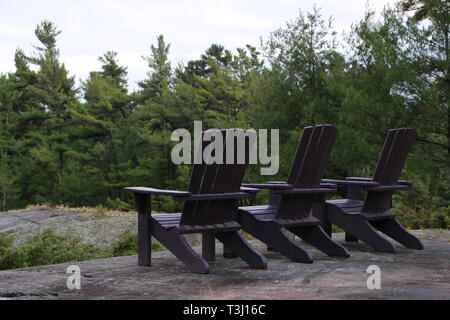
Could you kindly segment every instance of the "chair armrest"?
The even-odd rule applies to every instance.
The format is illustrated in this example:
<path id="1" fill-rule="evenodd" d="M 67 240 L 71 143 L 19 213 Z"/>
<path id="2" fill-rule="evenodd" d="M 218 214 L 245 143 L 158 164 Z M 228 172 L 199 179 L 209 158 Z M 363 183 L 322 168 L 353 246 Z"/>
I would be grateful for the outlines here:
<path id="1" fill-rule="evenodd" d="M 372 178 L 353 177 L 348 177 L 344 179 L 346 180 L 361 181 L 372 181 Z M 411 186 L 415 183 L 414 182 L 407 180 L 399 180 L 396 182 L 400 185 L 404 185 Z"/>
<path id="2" fill-rule="evenodd" d="M 360 186 L 363 187 L 375 187 L 379 186 L 379 183 L 373 181 L 355 180 L 342 180 L 326 179 L 322 179 L 322 183 L 330 183 L 340 185 Z"/>
<path id="3" fill-rule="evenodd" d="M 188 196 L 192 193 L 186 191 L 168 190 L 151 188 L 143 187 L 127 187 L 123 189 L 134 193 L 147 194 L 164 195 L 177 196 L 175 197 L 184 196 Z"/>
<path id="4" fill-rule="evenodd" d="M 346 180 L 361 181 L 372 181 L 372 179 L 371 178 L 355 177 L 346 177 Z M 398 180 L 398 185 L 407 185 L 412 186 L 413 184 L 413 182 L 412 181 L 404 180 Z"/>
<path id="5" fill-rule="evenodd" d="M 368 182 L 372 181 L 372 178 L 364 177 L 346 177 L 345 180 L 361 181 L 370 181 Z"/>
<path id="6" fill-rule="evenodd" d="M 254 194 L 258 193 L 260 190 L 261 189 L 246 187 L 241 187 L 240 190 L 241 192 L 245 192 L 249 193 Z"/>
<path id="7" fill-rule="evenodd" d="M 317 194 L 332 193 L 336 193 L 338 189 L 332 188 L 296 188 L 294 189 L 284 190 L 280 190 L 276 191 L 276 193 L 281 194 Z"/>
<path id="8" fill-rule="evenodd" d="M 282 189 L 292 189 L 293 187 L 293 185 L 285 183 L 262 183 L 260 184 L 242 184 L 243 187 L 247 187 L 251 188 L 275 190 Z"/>
<path id="9" fill-rule="evenodd" d="M 332 183 L 321 183 L 320 186 L 322 188 L 327 188 L 336 189 L 337 187 L 337 185 Z"/>
<path id="10" fill-rule="evenodd" d="M 403 185 L 386 185 L 374 187 L 367 188 L 368 191 L 389 191 L 402 190 L 406 190 L 411 189 L 411 185 L 401 184 Z"/>
<path id="11" fill-rule="evenodd" d="M 191 194 L 184 196 L 176 196 L 175 199 L 181 201 L 197 201 L 204 200 L 202 201 L 211 200 L 222 200 L 237 199 L 248 198 L 252 198 L 256 197 L 254 193 L 244 192 L 236 192 L 234 193 L 227 193 L 205 194 Z"/>
<path id="12" fill-rule="evenodd" d="M 398 184 L 400 185 L 404 185 L 413 186 L 413 181 L 403 180 L 398 180 Z"/>

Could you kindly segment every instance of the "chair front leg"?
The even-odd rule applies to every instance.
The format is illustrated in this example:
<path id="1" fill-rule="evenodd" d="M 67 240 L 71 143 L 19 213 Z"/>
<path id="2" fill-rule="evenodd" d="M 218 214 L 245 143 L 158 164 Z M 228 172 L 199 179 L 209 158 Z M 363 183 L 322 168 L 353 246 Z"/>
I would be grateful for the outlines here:
<path id="1" fill-rule="evenodd" d="M 354 200 L 362 200 L 362 187 L 360 186 L 348 185 L 346 189 L 346 195 L 347 199 Z M 345 241 L 348 242 L 358 242 L 358 238 L 346 231 L 345 236 Z"/>
<path id="2" fill-rule="evenodd" d="M 138 212 L 138 264 L 144 266 L 151 266 L 151 229 L 152 225 L 151 216 L 151 194 L 146 194 L 134 193 L 135 204 Z"/>

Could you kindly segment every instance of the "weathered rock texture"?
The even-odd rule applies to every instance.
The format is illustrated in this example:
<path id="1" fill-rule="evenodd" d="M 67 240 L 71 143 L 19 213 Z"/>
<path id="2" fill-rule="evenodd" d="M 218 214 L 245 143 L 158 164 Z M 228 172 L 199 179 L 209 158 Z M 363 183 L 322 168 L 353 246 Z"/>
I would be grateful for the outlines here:
<path id="1" fill-rule="evenodd" d="M 423 238 L 434 240 L 424 240 L 425 250 L 421 251 L 408 250 L 398 246 L 398 254 L 376 253 L 360 242 L 345 244 L 350 251 L 351 257 L 345 260 L 331 258 L 305 245 L 315 255 L 315 262 L 311 264 L 293 263 L 276 253 L 269 252 L 257 241 L 251 242 L 269 258 L 269 266 L 267 270 L 251 270 L 241 259 L 223 259 L 220 254 L 222 248 L 218 245 L 218 257 L 216 262 L 211 263 L 211 272 L 208 276 L 190 273 L 170 252 L 160 252 L 153 254 L 153 267 L 138 267 L 136 256 L 114 258 L 73 263 L 81 268 L 82 277 L 81 290 L 69 290 L 66 285 L 68 264 L 55 265 L 4 271 L 0 272 L 0 297 L 7 299 L 271 299 L 450 299 L 450 251 L 449 232 L 414 232 Z M 367 270 L 368 265 L 378 265 L 381 269 L 381 290 L 367 290 Z M 339 234 L 335 237 L 342 243 L 343 235 Z"/>
<path id="2" fill-rule="evenodd" d="M 73 235 L 80 236 L 83 242 L 99 246 L 106 246 L 117 240 L 124 231 L 129 230 L 137 231 L 137 213 L 129 213 L 126 215 L 112 215 L 107 212 L 100 214 L 90 211 L 82 211 L 50 209 L 42 210 L 25 210 L 9 212 L 0 212 L 0 231 L 15 236 L 15 245 L 21 246 L 28 239 L 38 233 L 50 228 L 63 235 Z M 200 244 L 199 238 L 190 234 L 189 239 L 196 245 Z"/>

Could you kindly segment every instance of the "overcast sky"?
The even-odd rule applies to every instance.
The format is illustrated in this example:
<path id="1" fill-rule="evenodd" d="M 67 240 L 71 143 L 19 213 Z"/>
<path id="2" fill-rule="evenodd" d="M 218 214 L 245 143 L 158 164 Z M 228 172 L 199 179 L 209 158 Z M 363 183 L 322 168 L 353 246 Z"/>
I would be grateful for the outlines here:
<path id="1" fill-rule="evenodd" d="M 53 0 L 0 0 L 0 74 L 14 70 L 13 56 L 16 48 L 20 47 L 27 53 L 33 52 L 33 45 L 38 44 L 34 32 L 35 25 L 45 19 L 55 22 L 62 32 L 58 39 L 58 47 L 63 61 L 71 74 L 78 79 L 85 79 L 90 71 L 99 69 L 98 56 L 109 50 L 117 51 L 120 64 L 128 66 L 130 90 L 136 88 L 136 81 L 144 79 L 148 70 L 146 62 L 140 56 L 148 55 L 150 45 L 155 42 L 157 35 L 162 34 L 171 45 L 170 56 L 173 65 L 196 58 L 213 43 L 223 44 L 227 48 L 233 50 L 237 47 L 244 47 L 246 43 L 259 47 L 260 37 L 267 38 L 270 32 L 284 26 L 287 20 L 295 19 L 300 11 L 310 11 L 315 3 L 325 17 L 333 16 L 335 30 L 339 32 L 348 31 L 352 23 L 362 18 L 368 4 L 366 0 L 203 0 L 64 0 L 57 1 Z M 386 3 L 394 4 L 395 0 L 371 0 L 369 6 L 379 12 Z"/>

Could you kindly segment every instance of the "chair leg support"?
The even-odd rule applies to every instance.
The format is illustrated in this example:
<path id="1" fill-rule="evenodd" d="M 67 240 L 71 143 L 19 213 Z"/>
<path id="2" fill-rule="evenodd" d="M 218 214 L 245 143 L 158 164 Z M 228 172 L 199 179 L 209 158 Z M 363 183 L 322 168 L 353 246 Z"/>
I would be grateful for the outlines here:
<path id="1" fill-rule="evenodd" d="M 165 230 L 155 221 L 153 221 L 152 230 L 152 235 L 165 247 L 189 268 L 193 272 L 203 274 L 209 273 L 209 266 L 206 260 L 199 256 L 192 248 L 183 235 L 181 235 L 174 230 Z"/>
<path id="2" fill-rule="evenodd" d="M 251 247 L 241 234 L 237 231 L 233 231 L 231 232 L 219 232 L 215 234 L 215 237 L 225 245 L 228 248 L 238 255 L 242 259 L 250 266 L 255 268 L 262 269 L 267 269 L 267 259 L 261 254 Z"/>
<path id="3" fill-rule="evenodd" d="M 274 222 L 263 222 L 259 221 L 250 214 L 248 213 L 243 213 L 241 217 L 241 225 L 244 230 L 264 243 L 269 247 L 287 257 L 294 262 L 310 263 L 314 262 L 312 256 L 306 251 L 290 239 L 282 232 L 281 227 Z"/>
<path id="4" fill-rule="evenodd" d="M 358 238 L 354 236 L 348 232 L 346 232 L 345 235 L 345 241 L 348 242 L 358 242 Z"/>
<path id="5" fill-rule="evenodd" d="M 151 199 L 150 195 L 144 194 L 140 194 L 134 193 L 135 204 L 138 212 L 138 264 L 142 266 L 151 266 L 151 229 L 152 225 L 151 212 Z"/>
<path id="6" fill-rule="evenodd" d="M 238 257 L 236 253 L 231 249 L 228 246 L 224 245 L 223 248 L 223 257 L 227 259 L 231 259 L 236 258 Z"/>
<path id="7" fill-rule="evenodd" d="M 215 244 L 215 240 L 214 233 L 202 233 L 202 258 L 208 261 L 214 261 L 215 259 L 215 249 L 216 251 Z"/>
<path id="8" fill-rule="evenodd" d="M 327 217 L 332 223 L 337 225 L 344 230 L 373 248 L 378 251 L 391 253 L 395 253 L 396 251 L 392 243 L 381 236 L 377 232 L 366 218 L 360 214 L 353 214 L 349 215 L 337 208 L 329 205 L 327 208 Z"/>
<path id="9" fill-rule="evenodd" d="M 331 239 L 328 235 L 321 227 L 322 226 L 305 226 L 286 228 L 290 231 L 297 236 L 304 240 L 304 241 L 330 256 L 343 257 L 348 258 L 350 255 L 348 251 L 342 246 Z"/>
<path id="10" fill-rule="evenodd" d="M 408 248 L 413 249 L 420 250 L 424 249 L 422 242 L 416 237 L 410 233 L 395 219 L 392 218 L 390 219 L 374 221 L 371 221 L 371 224 L 376 228 L 398 242 Z"/>

